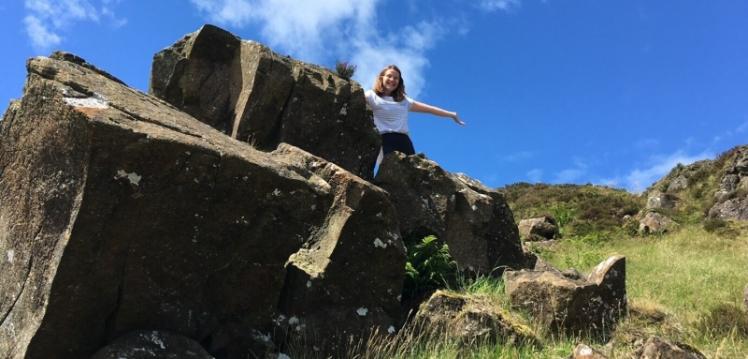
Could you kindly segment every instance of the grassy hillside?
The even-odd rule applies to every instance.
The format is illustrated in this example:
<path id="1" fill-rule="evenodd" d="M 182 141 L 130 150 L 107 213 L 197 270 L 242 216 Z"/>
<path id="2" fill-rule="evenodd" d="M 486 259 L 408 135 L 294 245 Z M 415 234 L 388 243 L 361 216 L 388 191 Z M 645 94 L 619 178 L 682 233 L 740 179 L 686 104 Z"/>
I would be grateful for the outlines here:
<path id="1" fill-rule="evenodd" d="M 554 246 L 536 250 L 539 255 L 560 268 L 574 267 L 586 271 L 612 254 L 624 254 L 627 259 L 627 284 L 630 314 L 620 325 L 610 343 L 596 343 L 584 338 L 553 337 L 525 317 L 525 322 L 540 334 L 544 344 L 540 347 L 494 344 L 464 345 L 449 339 L 446 335 L 429 338 L 419 336 L 406 329 L 394 337 L 373 337 L 366 345 L 360 343 L 359 351 L 352 351 L 349 356 L 359 358 L 558 358 L 567 357 L 577 342 L 581 341 L 589 344 L 613 358 L 624 358 L 631 351 L 636 340 L 651 335 L 658 335 L 672 341 L 687 343 L 697 348 L 710 358 L 744 358 L 748 350 L 748 315 L 742 305 L 742 290 L 748 282 L 748 225 L 731 223 L 730 230 L 720 234 L 706 231 L 698 225 L 686 225 L 679 232 L 657 237 L 636 237 L 620 236 L 604 241 L 577 238 L 560 241 Z M 475 281 L 465 281 L 454 291 L 493 297 L 498 306 L 508 307 L 502 281 L 495 279 L 481 278 Z"/>
<path id="2" fill-rule="evenodd" d="M 526 218 L 536 217 L 546 214 L 553 216 L 557 221 L 561 228 L 562 235 L 567 237 L 602 232 L 606 233 L 619 231 L 624 222 L 623 218 L 627 215 L 634 215 L 644 207 L 646 199 L 622 190 L 605 187 L 589 185 L 555 185 L 518 183 L 498 189 L 505 194 L 516 221 Z"/>

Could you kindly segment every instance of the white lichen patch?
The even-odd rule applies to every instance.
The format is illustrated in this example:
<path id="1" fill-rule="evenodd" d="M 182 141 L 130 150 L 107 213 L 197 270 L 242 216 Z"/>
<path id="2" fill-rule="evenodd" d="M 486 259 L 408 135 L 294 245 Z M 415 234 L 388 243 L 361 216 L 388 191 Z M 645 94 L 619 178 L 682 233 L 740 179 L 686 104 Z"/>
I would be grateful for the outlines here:
<path id="1" fill-rule="evenodd" d="M 14 261 L 15 253 L 13 249 L 11 249 L 7 251 L 6 254 L 7 261 L 12 264 Z"/>
<path id="2" fill-rule="evenodd" d="M 306 284 L 307 289 L 308 288 L 311 288 L 312 284 L 312 283 L 309 279 Z"/>
<path id="3" fill-rule="evenodd" d="M 593 350 L 590 347 L 586 346 L 582 348 L 581 349 L 579 352 L 580 356 L 584 357 L 588 356 L 590 356 L 593 354 Z"/>
<path id="4" fill-rule="evenodd" d="M 391 326 L 388 327 L 387 332 L 390 334 L 394 334 L 396 331 L 395 327 L 391 325 Z"/>
<path id="5" fill-rule="evenodd" d="M 379 248 L 383 248 L 384 250 L 387 246 L 387 244 L 383 242 L 382 241 L 380 238 L 375 238 L 373 244 L 374 242 L 374 247 Z"/>
<path id="6" fill-rule="evenodd" d="M 477 211 L 478 209 L 479 208 L 475 205 L 471 205 L 473 206 L 471 207 L 473 211 Z"/>
<path id="7" fill-rule="evenodd" d="M 105 98 L 98 94 L 95 94 L 92 96 L 84 98 L 68 97 L 64 97 L 64 101 L 69 105 L 75 107 L 89 108 L 98 109 L 105 109 L 109 107 L 109 105 Z"/>
<path id="8" fill-rule="evenodd" d="M 367 315 L 368 313 L 368 308 L 363 307 L 356 309 L 356 312 L 358 315 L 363 317 Z"/>
<path id="9" fill-rule="evenodd" d="M 272 195 L 277 197 L 281 195 L 281 191 L 277 188 L 272 192 Z"/>
<path id="10" fill-rule="evenodd" d="M 339 114 L 344 116 L 347 115 L 347 102 L 346 105 L 345 103 L 341 109 Z"/>
<path id="11" fill-rule="evenodd" d="M 132 185 L 137 186 L 138 186 L 140 182 L 142 178 L 143 177 L 134 172 L 130 173 L 129 173 L 123 170 L 118 170 L 114 178 L 115 179 L 127 178 Z"/>
<path id="12" fill-rule="evenodd" d="M 290 359 L 292 358 L 288 355 L 284 353 L 278 353 L 277 358 L 278 359 Z"/>
<path id="13" fill-rule="evenodd" d="M 165 349 L 166 349 L 166 347 L 164 343 L 158 335 L 158 332 L 154 331 L 150 333 L 150 341 L 155 344 L 159 346 L 162 350 Z"/>
<path id="14" fill-rule="evenodd" d="M 288 324 L 293 326 L 299 324 L 300 322 L 299 318 L 295 316 L 293 316 L 288 319 Z"/>

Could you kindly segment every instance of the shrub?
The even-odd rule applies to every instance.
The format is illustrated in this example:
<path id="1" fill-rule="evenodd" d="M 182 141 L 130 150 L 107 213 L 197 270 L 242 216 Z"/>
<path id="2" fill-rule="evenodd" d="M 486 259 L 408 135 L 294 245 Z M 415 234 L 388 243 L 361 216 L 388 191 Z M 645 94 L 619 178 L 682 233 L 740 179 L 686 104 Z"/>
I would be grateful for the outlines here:
<path id="1" fill-rule="evenodd" d="M 357 68 L 357 66 L 350 63 L 346 62 L 337 61 L 335 66 L 337 74 L 343 78 L 349 80 L 351 79 L 355 72 Z"/>

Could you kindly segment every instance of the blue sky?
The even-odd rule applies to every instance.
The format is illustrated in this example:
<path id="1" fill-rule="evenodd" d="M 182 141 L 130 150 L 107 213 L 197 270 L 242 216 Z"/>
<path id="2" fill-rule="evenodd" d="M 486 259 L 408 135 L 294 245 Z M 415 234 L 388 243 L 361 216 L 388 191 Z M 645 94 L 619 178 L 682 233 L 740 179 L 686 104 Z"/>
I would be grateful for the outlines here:
<path id="1" fill-rule="evenodd" d="M 736 145 L 748 144 L 748 2 L 743 0 L 698 1 L 652 0 L 329 0 L 325 1 L 285 0 L 20 0 L 0 3 L 0 33 L 4 50 L 0 60 L 0 110 L 4 112 L 10 99 L 21 97 L 27 58 L 60 49 L 73 52 L 138 89 L 147 91 L 152 55 L 207 22 L 219 25 L 243 38 L 262 42 L 284 54 L 332 68 L 337 58 L 358 64 L 357 79 L 368 89 L 376 72 L 386 64 L 397 63 L 402 69 L 409 94 L 417 100 L 459 112 L 468 125 L 462 129 L 445 119 L 413 114 L 410 127 L 417 152 L 423 152 L 452 172 L 464 172 L 494 187 L 521 181 L 553 183 L 595 183 L 640 191 L 668 172 L 676 163 L 711 158 Z"/>

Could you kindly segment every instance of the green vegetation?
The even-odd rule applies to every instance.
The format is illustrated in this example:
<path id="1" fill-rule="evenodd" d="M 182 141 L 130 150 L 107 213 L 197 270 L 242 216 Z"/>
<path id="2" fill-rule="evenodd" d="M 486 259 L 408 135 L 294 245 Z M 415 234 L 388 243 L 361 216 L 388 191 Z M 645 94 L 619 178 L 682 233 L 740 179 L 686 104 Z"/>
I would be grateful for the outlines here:
<path id="1" fill-rule="evenodd" d="M 674 233 L 656 237 L 630 237 L 621 233 L 610 236 L 595 234 L 567 238 L 550 247 L 535 251 L 544 259 L 561 268 L 573 267 L 586 272 L 612 254 L 624 254 L 627 259 L 627 284 L 630 314 L 620 324 L 614 335 L 610 346 L 583 338 L 554 337 L 536 325 L 530 325 L 536 333 L 540 333 L 544 344 L 540 347 L 482 343 L 466 346 L 449 338 L 446 334 L 425 336 L 414 332 L 407 327 L 395 336 L 374 335 L 349 353 L 354 358 L 559 358 L 568 356 L 577 342 L 585 342 L 614 358 L 624 358 L 633 348 L 633 342 L 640 338 L 657 335 L 669 340 L 690 344 L 710 358 L 742 358 L 748 351 L 748 314 L 742 304 L 742 291 L 748 281 L 748 224 L 727 223 L 723 225 L 733 230 L 736 236 L 723 236 L 714 232 L 707 232 L 699 225 L 689 225 Z M 493 297 L 498 306 L 508 307 L 501 280 L 481 277 L 473 280 L 459 279 L 456 292 Z"/>
<path id="2" fill-rule="evenodd" d="M 562 236 L 570 236 L 583 235 L 598 232 L 620 232 L 626 215 L 634 215 L 644 207 L 644 199 L 625 191 L 606 187 L 587 185 L 554 185 L 519 183 L 499 189 L 505 194 L 507 201 L 512 209 L 516 221 L 526 218 L 538 217 L 544 215 L 550 215 L 556 219 Z"/>
<path id="3" fill-rule="evenodd" d="M 440 241 L 433 235 L 425 237 L 419 241 L 410 242 L 406 242 L 408 259 L 407 260 L 405 269 L 406 275 L 403 293 L 404 298 L 416 298 L 423 294 L 428 293 L 436 289 L 450 287 L 455 285 L 457 278 L 457 265 L 450 255 L 447 244 Z"/>
<path id="4" fill-rule="evenodd" d="M 350 63 L 346 62 L 337 61 L 336 64 L 335 68 L 338 75 L 343 78 L 347 80 L 350 80 L 354 74 L 357 68 L 357 66 Z"/>

